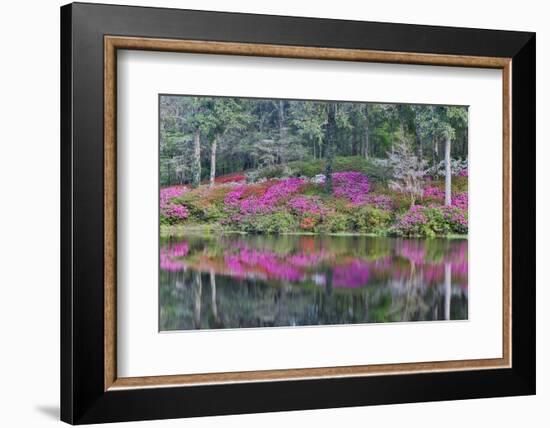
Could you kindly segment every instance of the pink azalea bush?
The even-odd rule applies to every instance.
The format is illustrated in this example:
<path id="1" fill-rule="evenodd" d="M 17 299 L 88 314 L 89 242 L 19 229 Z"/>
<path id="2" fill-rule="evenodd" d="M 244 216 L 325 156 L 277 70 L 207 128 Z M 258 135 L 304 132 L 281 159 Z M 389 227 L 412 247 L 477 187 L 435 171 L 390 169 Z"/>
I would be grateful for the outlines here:
<path id="1" fill-rule="evenodd" d="M 424 199 L 425 198 L 429 198 L 438 199 L 444 200 L 445 196 L 445 191 L 442 189 L 438 187 L 432 186 L 428 186 L 424 189 L 423 194 Z"/>
<path id="2" fill-rule="evenodd" d="M 299 191 L 305 180 L 294 178 L 288 178 L 275 181 L 275 183 L 268 187 L 264 194 L 260 196 L 252 195 L 243 199 L 246 188 L 245 186 L 239 186 L 227 194 L 225 199 L 225 203 L 230 206 L 235 207 L 243 214 L 253 214 L 268 213 L 274 211 L 278 203 Z"/>
<path id="3" fill-rule="evenodd" d="M 187 208 L 183 205 L 172 202 L 174 199 L 179 197 L 187 191 L 186 186 L 173 186 L 169 187 L 163 188 L 160 191 L 160 215 L 170 222 L 187 219 L 189 215 Z"/>
<path id="4" fill-rule="evenodd" d="M 290 210 L 300 215 L 308 214 L 311 215 L 320 215 L 324 213 L 325 209 L 322 204 L 319 198 L 313 198 L 302 196 L 296 196 L 288 201 L 287 205 Z"/>
<path id="5" fill-rule="evenodd" d="M 393 201 L 391 197 L 387 195 L 367 194 L 364 199 L 364 203 L 370 205 L 374 206 L 376 208 L 383 210 L 388 210 L 388 211 L 393 209 Z"/>
<path id="6" fill-rule="evenodd" d="M 184 205 L 174 204 L 169 204 L 163 208 L 162 214 L 166 217 L 171 219 L 184 220 L 188 218 L 189 214 L 188 210 Z"/>
<path id="7" fill-rule="evenodd" d="M 240 200 L 244 193 L 246 189 L 246 186 L 242 185 L 241 185 L 234 187 L 226 196 L 224 200 L 225 204 L 233 207 L 238 205 L 240 202 Z"/>
<path id="8" fill-rule="evenodd" d="M 360 172 L 340 172 L 332 174 L 333 184 L 333 194 L 338 197 L 343 197 L 348 199 L 352 204 L 360 204 L 364 202 L 369 191 L 369 182 L 367 176 Z"/>
<path id="9" fill-rule="evenodd" d="M 180 196 L 188 190 L 185 186 L 175 185 L 176 186 L 165 187 L 160 190 L 160 204 L 161 208 L 171 202 L 171 200 Z"/>
<path id="10" fill-rule="evenodd" d="M 424 189 L 423 195 L 424 199 L 431 201 L 435 201 L 442 204 L 445 198 L 445 191 L 439 187 L 429 186 Z M 451 205 L 458 208 L 462 210 L 468 210 L 468 192 L 461 192 L 452 194 Z"/>
<path id="11" fill-rule="evenodd" d="M 452 198 L 452 203 L 451 205 L 458 208 L 462 210 L 468 210 L 468 193 L 466 192 L 462 192 L 457 194 Z"/>

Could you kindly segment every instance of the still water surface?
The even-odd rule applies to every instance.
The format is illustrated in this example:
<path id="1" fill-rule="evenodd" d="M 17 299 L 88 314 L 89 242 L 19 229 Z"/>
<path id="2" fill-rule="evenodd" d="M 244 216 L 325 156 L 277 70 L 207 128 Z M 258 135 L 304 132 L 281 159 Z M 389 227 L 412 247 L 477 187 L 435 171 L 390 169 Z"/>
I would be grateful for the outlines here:
<path id="1" fill-rule="evenodd" d="M 193 236 L 161 241 L 160 258 L 160 330 L 173 330 L 235 328 L 444 320 L 462 320 L 468 318 L 468 240 L 431 239 L 427 240 L 412 240 L 358 236 L 233 235 L 207 237 Z"/>

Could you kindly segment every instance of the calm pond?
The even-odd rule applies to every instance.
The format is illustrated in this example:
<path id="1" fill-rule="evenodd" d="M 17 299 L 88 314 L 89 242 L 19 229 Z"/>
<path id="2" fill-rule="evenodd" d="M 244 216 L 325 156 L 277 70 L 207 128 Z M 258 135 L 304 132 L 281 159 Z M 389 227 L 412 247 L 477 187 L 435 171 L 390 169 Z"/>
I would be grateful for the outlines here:
<path id="1" fill-rule="evenodd" d="M 413 240 L 359 236 L 229 235 L 207 237 L 195 236 L 161 241 L 160 256 L 160 330 L 179 330 L 366 323 L 444 320 L 463 320 L 468 318 L 468 241 L 456 239 Z"/>

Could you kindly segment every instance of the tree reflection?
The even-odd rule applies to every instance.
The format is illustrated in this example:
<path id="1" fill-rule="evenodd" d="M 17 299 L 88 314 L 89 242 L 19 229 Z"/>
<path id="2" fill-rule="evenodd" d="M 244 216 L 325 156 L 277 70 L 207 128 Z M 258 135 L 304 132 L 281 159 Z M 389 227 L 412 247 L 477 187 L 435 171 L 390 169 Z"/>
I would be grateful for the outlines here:
<path id="1" fill-rule="evenodd" d="M 218 237 L 188 237 L 179 241 L 162 242 L 160 253 L 161 330 L 204 328 L 226 328 L 434 320 L 448 320 L 467 319 L 467 285 L 468 265 L 466 240 L 409 240 L 352 236 L 251 236 L 229 235 Z M 203 292 L 203 279 L 210 285 L 210 293 L 205 296 Z"/>

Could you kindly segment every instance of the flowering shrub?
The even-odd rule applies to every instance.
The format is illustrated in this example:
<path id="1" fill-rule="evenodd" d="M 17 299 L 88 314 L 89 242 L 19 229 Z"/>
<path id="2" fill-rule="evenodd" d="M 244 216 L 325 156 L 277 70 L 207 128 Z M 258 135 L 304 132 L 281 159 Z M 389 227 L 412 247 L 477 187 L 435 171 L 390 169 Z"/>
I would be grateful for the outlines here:
<path id="1" fill-rule="evenodd" d="M 162 188 L 160 191 L 160 204 L 161 210 L 165 206 L 171 202 L 171 200 L 180 196 L 188 190 L 185 186 L 172 186 L 170 187 Z"/>
<path id="2" fill-rule="evenodd" d="M 240 186 L 237 186 L 227 194 L 224 200 L 224 203 L 230 206 L 237 206 L 246 189 L 246 186 L 242 185 L 238 185 Z"/>
<path id="3" fill-rule="evenodd" d="M 431 237 L 445 235 L 453 233 L 464 234 L 468 232 L 468 226 L 467 213 L 459 208 L 451 206 L 447 207 L 430 206 L 426 207 L 419 205 L 414 205 L 404 214 L 399 219 L 392 229 L 392 233 L 402 236 L 426 236 Z"/>
<path id="4" fill-rule="evenodd" d="M 344 197 L 354 204 L 360 204 L 364 202 L 369 189 L 369 182 L 367 176 L 359 172 L 340 172 L 332 174 L 333 184 L 333 194 L 338 197 Z"/>
<path id="5" fill-rule="evenodd" d="M 280 200 L 298 191 L 303 184 L 304 180 L 296 178 L 289 178 L 287 179 L 281 180 L 269 188 L 261 199 L 264 204 L 274 205 Z"/>
<path id="6" fill-rule="evenodd" d="M 423 193 L 423 197 L 425 198 L 429 198 L 438 199 L 444 200 L 445 196 L 445 192 L 442 188 L 431 186 L 429 186 L 424 189 Z"/>
<path id="7" fill-rule="evenodd" d="M 449 222 L 452 232 L 460 234 L 468 234 L 468 219 L 467 212 L 458 208 L 454 207 L 444 207 L 442 209 L 447 221 Z"/>
<path id="8" fill-rule="evenodd" d="M 387 195 L 383 195 L 367 194 L 363 203 L 374 206 L 376 208 L 383 210 L 392 210 L 394 205 L 391 197 Z"/>
<path id="9" fill-rule="evenodd" d="M 184 220 L 188 218 L 189 214 L 187 208 L 183 205 L 174 204 L 170 204 L 165 207 L 161 214 L 168 218 L 176 220 Z"/>
<path id="10" fill-rule="evenodd" d="M 238 208 L 242 214 L 255 214 L 272 212 L 280 201 L 299 191 L 300 187 L 304 184 L 304 180 L 295 178 L 289 178 L 282 180 L 277 180 L 267 188 L 263 195 L 259 196 L 253 195 L 242 199 L 246 189 L 238 188 L 234 190 L 227 195 L 225 200 L 226 204 Z"/>
<path id="11" fill-rule="evenodd" d="M 424 226 L 427 221 L 427 217 L 424 213 L 424 207 L 419 205 L 413 205 L 399 220 L 397 224 L 394 227 L 394 228 L 398 235 L 403 235 L 407 236 L 420 235 Z"/>
<path id="12" fill-rule="evenodd" d="M 467 233 L 468 229 L 467 213 L 468 209 L 467 176 L 455 176 L 452 181 L 452 204 L 448 207 L 443 206 L 445 195 L 442 180 L 430 180 L 426 186 L 420 188 L 421 205 L 412 205 L 409 195 L 400 191 L 393 191 L 387 183 L 371 182 L 363 171 L 346 171 L 333 173 L 333 194 L 327 194 L 323 185 L 306 178 L 272 178 L 253 183 L 244 183 L 243 174 L 233 174 L 219 178 L 226 184 L 188 189 L 183 186 L 173 186 L 160 189 L 160 224 L 186 223 L 191 224 L 215 224 L 229 230 L 253 233 L 285 233 L 302 231 L 325 233 L 353 232 L 397 235 L 402 236 L 438 236 Z M 237 182 L 228 180 L 242 180 Z"/>
<path id="13" fill-rule="evenodd" d="M 179 221 L 187 219 L 189 215 L 187 208 L 183 205 L 172 202 L 174 199 L 180 196 L 187 191 L 187 188 L 183 186 L 171 186 L 160 190 L 160 207 L 161 221 L 164 220 L 170 223 L 171 222 Z"/>
<path id="14" fill-rule="evenodd" d="M 437 187 L 429 186 L 424 189 L 423 198 L 429 202 L 434 202 L 443 203 L 445 196 L 445 191 Z M 468 192 L 461 192 L 459 193 L 453 193 L 451 200 L 451 205 L 458 208 L 462 210 L 468 210 Z"/>
<path id="15" fill-rule="evenodd" d="M 452 199 L 452 206 L 456 207 L 462 210 L 467 210 L 468 208 L 468 193 L 466 192 L 461 192 L 463 193 L 456 194 Z"/>
<path id="16" fill-rule="evenodd" d="M 313 197 L 311 198 L 303 196 L 298 196 L 289 200 L 287 204 L 288 208 L 293 212 L 300 215 L 307 214 L 319 215 L 323 214 L 325 210 L 319 198 Z"/>

